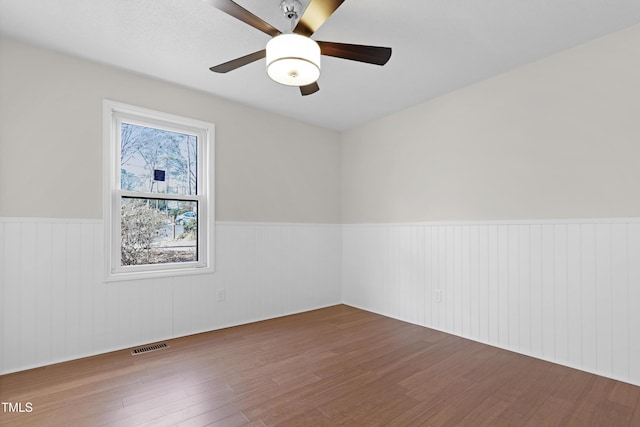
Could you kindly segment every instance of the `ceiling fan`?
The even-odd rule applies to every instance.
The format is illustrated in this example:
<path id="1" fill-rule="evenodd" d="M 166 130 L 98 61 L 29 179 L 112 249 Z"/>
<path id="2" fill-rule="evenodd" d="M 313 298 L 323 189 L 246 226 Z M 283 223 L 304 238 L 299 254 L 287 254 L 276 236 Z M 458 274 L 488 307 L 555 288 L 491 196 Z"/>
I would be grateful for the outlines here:
<path id="1" fill-rule="evenodd" d="M 378 65 L 386 64 L 392 53 L 392 48 L 331 42 L 315 41 L 310 38 L 345 0 L 312 0 L 301 15 L 301 3 L 297 0 L 283 0 L 280 6 L 284 16 L 291 21 L 291 32 L 284 33 L 231 0 L 203 0 L 212 6 L 271 36 L 271 40 L 267 43 L 266 48 L 221 64 L 211 67 L 210 70 L 217 73 L 226 73 L 266 57 L 267 73 L 274 81 L 286 85 L 299 87 L 303 97 L 319 91 L 317 80 L 320 74 L 320 56 L 324 55 Z"/>

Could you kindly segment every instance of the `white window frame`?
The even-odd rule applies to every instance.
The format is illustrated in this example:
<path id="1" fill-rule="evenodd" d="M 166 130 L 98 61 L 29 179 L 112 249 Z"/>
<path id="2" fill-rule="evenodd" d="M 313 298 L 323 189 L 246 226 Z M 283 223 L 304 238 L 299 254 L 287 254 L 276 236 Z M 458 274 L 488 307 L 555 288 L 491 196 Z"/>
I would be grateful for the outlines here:
<path id="1" fill-rule="evenodd" d="M 214 171 L 215 125 L 211 123 L 152 110 L 109 100 L 103 100 L 104 192 L 104 198 L 105 280 L 110 281 L 211 273 L 215 271 L 214 260 L 215 223 L 214 214 Z M 144 198 L 153 198 L 151 193 L 125 191 L 121 189 L 120 141 L 121 135 L 120 129 L 123 122 L 197 136 L 198 161 L 197 194 L 193 196 L 187 195 L 157 194 L 159 199 L 196 201 L 198 205 L 198 261 L 147 265 L 121 265 L 121 199 L 123 195 Z"/>

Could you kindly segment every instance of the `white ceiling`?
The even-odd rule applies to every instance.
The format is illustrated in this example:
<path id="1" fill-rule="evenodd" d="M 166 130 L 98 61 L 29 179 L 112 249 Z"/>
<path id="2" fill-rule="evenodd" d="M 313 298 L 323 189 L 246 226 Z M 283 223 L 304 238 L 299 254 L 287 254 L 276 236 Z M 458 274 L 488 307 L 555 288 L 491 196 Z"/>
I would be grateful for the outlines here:
<path id="1" fill-rule="evenodd" d="M 0 0 L 0 33 L 10 37 L 170 81 L 330 129 L 345 130 L 546 56 L 640 22 L 640 0 L 347 0 L 312 37 L 319 40 L 393 47 L 390 63 L 382 67 L 323 56 L 320 92 L 303 98 L 297 89 L 279 85 L 267 77 L 262 60 L 226 74 L 216 74 L 209 71 L 209 67 L 264 48 L 269 36 L 198 0 Z M 236 0 L 239 4 L 284 32 L 290 26 L 279 10 L 280 0 Z M 310 0 L 301 0 L 304 7 Z"/>

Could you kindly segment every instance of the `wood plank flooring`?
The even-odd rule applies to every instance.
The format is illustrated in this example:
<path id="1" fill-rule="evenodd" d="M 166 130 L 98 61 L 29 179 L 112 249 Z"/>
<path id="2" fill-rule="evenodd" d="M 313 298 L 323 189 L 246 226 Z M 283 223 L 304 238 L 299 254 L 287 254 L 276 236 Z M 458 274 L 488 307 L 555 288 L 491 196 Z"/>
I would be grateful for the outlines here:
<path id="1" fill-rule="evenodd" d="M 32 413 L 9 413 L 0 409 L 0 425 L 7 426 L 205 426 L 611 426 L 640 426 L 640 387 L 589 374 L 342 305 L 320 310 L 168 341 L 171 348 L 134 356 L 126 350 L 12 374 L 0 376 L 0 399 L 4 402 L 32 402 Z"/>

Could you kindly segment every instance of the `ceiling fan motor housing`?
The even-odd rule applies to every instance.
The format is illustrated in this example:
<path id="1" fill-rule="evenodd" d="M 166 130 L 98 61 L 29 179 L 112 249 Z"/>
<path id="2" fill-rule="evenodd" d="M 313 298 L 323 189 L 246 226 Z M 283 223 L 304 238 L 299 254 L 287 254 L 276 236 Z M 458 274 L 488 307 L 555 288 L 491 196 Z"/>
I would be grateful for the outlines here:
<path id="1" fill-rule="evenodd" d="M 280 7 L 285 17 L 290 20 L 297 20 L 302 10 L 302 4 L 297 0 L 283 0 L 280 5 Z"/>

